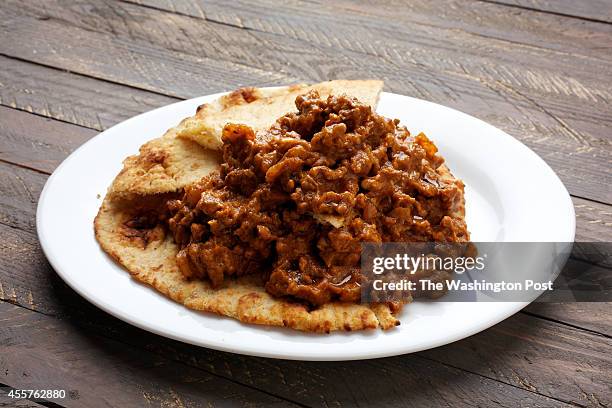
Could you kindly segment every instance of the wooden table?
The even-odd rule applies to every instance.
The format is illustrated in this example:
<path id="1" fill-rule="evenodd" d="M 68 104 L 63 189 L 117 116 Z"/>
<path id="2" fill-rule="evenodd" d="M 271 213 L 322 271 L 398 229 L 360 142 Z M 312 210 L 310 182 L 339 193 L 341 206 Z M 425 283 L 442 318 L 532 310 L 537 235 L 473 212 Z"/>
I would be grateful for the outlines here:
<path id="1" fill-rule="evenodd" d="M 292 362 L 240 356 L 186 345 L 139 330 L 96 309 L 62 282 L 48 264 L 37 242 L 35 223 L 36 201 L 49 174 L 72 150 L 101 131 L 136 114 L 183 99 L 248 85 L 264 86 L 336 78 L 384 78 L 386 90 L 429 100 L 462 110 L 503 129 L 533 149 L 557 172 L 571 193 L 577 216 L 577 241 L 612 241 L 612 3 L 608 0 L 576 2 L 565 0 L 412 1 L 407 6 L 387 0 L 375 4 L 295 0 L 279 6 L 274 1 L 227 3 L 221 0 L 41 1 L 3 0 L 0 6 L 0 348 L 0 383 L 14 388 L 66 389 L 71 396 L 58 402 L 65 407 L 104 406 L 352 406 L 609 406 L 612 402 L 612 320 L 609 303 L 534 304 L 491 329 L 453 344 L 420 353 L 370 361 L 335 363 Z M 0 405 L 53 406 L 45 402 L 9 399 L 6 386 L 0 393 Z"/>

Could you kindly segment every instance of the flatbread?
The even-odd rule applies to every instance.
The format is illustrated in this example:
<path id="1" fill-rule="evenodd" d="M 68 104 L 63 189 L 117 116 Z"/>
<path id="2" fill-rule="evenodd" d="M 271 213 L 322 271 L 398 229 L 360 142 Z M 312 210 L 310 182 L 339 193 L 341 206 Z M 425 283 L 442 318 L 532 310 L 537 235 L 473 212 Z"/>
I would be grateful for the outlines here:
<path id="1" fill-rule="evenodd" d="M 375 108 L 383 85 L 383 81 L 351 81 L 339 80 L 325 82 L 310 86 L 300 84 L 272 89 L 262 88 L 242 88 L 223 96 L 211 103 L 200 106 L 195 116 L 185 119 L 177 126 L 168 130 L 165 135 L 142 145 L 138 154 L 127 158 L 121 171 L 115 179 L 109 191 L 112 197 L 126 198 L 137 195 L 161 194 L 180 191 L 186 186 L 197 181 L 210 172 L 219 162 L 220 156 L 212 151 L 221 148 L 221 134 L 223 126 L 229 121 L 251 125 L 255 130 L 269 127 L 279 117 L 290 111 L 295 110 L 295 98 L 311 89 L 317 89 L 321 95 L 348 93 Z"/>
<path id="2" fill-rule="evenodd" d="M 186 186 L 199 180 L 217 167 L 220 162 L 220 153 L 206 149 L 191 140 L 176 138 L 177 131 L 173 127 L 163 137 L 152 140 L 141 146 L 139 154 L 127 158 L 124 162 L 124 167 L 115 179 L 109 190 L 111 196 L 125 198 L 136 195 L 146 195 L 166 193 L 180 191 Z"/>
<path id="3" fill-rule="evenodd" d="M 127 270 L 136 279 L 151 286 L 175 301 L 195 310 L 209 312 L 233 318 L 245 323 L 286 327 L 303 331 L 316 332 L 347 331 L 379 328 L 388 329 L 400 324 L 398 320 L 391 312 L 388 306 L 381 304 L 371 306 L 336 302 L 327 304 L 315 310 L 308 310 L 304 305 L 273 297 L 266 292 L 258 276 L 246 276 L 236 279 L 226 278 L 222 287 L 213 289 L 208 282 L 200 280 L 186 280 L 179 270 L 175 260 L 178 249 L 170 236 L 166 236 L 161 229 L 147 232 L 148 239 L 143 239 L 142 234 L 135 234 L 123 224 L 131 218 L 130 210 L 139 206 L 132 201 L 114 200 L 107 195 L 94 222 L 96 238 L 104 250 Z"/>
<path id="4" fill-rule="evenodd" d="M 296 110 L 295 103 L 296 97 L 311 90 L 317 90 L 321 96 L 346 94 L 355 97 L 361 102 L 375 108 L 383 87 L 383 81 L 375 80 L 336 80 L 319 83 L 310 86 L 296 85 L 275 90 L 269 90 L 253 88 L 244 88 L 236 91 L 210 104 L 206 104 L 201 106 L 195 116 L 185 119 L 178 127 L 178 133 L 179 137 L 192 140 L 205 147 L 212 149 L 220 149 L 222 145 L 221 137 L 223 127 L 228 123 L 238 123 L 247 125 L 255 131 L 269 128 L 277 119 L 285 114 Z"/>

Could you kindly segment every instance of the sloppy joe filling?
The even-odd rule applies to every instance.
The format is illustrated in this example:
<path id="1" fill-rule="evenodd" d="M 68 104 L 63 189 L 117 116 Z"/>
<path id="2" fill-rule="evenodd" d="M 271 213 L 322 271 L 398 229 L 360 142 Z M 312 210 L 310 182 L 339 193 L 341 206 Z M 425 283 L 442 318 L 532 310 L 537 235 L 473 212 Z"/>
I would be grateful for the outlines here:
<path id="1" fill-rule="evenodd" d="M 316 306 L 335 300 L 358 302 L 360 298 L 360 284 L 364 278 L 360 272 L 361 242 L 397 242 L 430 241 L 467 242 L 470 237 L 461 213 L 463 183 L 450 177 L 434 144 L 422 134 L 413 137 L 399 122 L 373 113 L 370 107 L 346 96 L 319 97 L 315 90 L 296 99 L 297 112 L 284 115 L 268 130 L 255 133 L 245 125 L 227 124 L 223 131 L 223 162 L 219 170 L 186 189 L 182 197 L 168 202 L 170 214 L 168 225 L 179 248 L 177 262 L 183 275 L 189 278 L 208 279 L 215 287 L 222 284 L 226 276 L 261 274 L 267 292 L 276 296 L 287 296 Z"/>

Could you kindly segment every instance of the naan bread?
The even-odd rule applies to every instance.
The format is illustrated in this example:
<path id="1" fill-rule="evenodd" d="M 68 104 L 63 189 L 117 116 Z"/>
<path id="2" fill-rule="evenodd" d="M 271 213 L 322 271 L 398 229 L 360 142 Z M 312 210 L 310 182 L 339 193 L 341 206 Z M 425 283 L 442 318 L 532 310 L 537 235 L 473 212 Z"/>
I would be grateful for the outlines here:
<path id="1" fill-rule="evenodd" d="M 299 85 L 273 90 L 269 90 L 253 88 L 243 88 L 229 94 L 212 103 L 201 106 L 195 116 L 184 120 L 178 127 L 178 133 L 179 137 L 192 140 L 205 147 L 212 149 L 218 149 L 222 147 L 221 136 L 223 127 L 228 123 L 238 123 L 247 125 L 254 130 L 267 129 L 280 117 L 289 112 L 296 111 L 295 103 L 296 97 L 311 90 L 317 90 L 321 96 L 346 94 L 354 97 L 375 109 L 383 86 L 383 81 L 375 80 L 333 80 L 309 86 Z"/>
<path id="2" fill-rule="evenodd" d="M 127 158 L 124 162 L 124 167 L 116 177 L 108 192 L 111 196 L 124 198 L 129 196 L 159 194 L 180 191 L 186 186 L 199 180 L 220 164 L 220 152 L 209 150 L 192 141 L 176 137 L 176 129 L 172 128 L 163 137 L 152 140 L 141 146 L 139 154 Z"/>
<path id="3" fill-rule="evenodd" d="M 255 130 L 269 127 L 283 114 L 295 110 L 295 98 L 311 89 L 317 89 L 321 95 L 346 93 L 375 108 L 383 85 L 382 81 L 367 80 L 359 81 L 337 80 L 309 86 L 302 84 L 272 89 L 262 88 L 242 88 L 222 97 L 211 103 L 200 106 L 195 116 L 185 119 L 177 126 L 168 130 L 164 136 L 144 144 L 137 155 L 128 157 L 124 162 L 124 167 L 114 181 L 110 189 L 110 195 L 117 197 L 158 194 L 180 191 L 186 186 L 200 179 L 218 164 L 217 153 L 210 150 L 220 149 L 222 128 L 229 122 L 248 124 Z"/>
<path id="4" fill-rule="evenodd" d="M 166 236 L 160 226 L 149 230 L 135 230 L 126 226 L 125 222 L 133 217 L 133 211 L 141 204 L 137 201 L 113 200 L 107 195 L 94 222 L 96 238 L 104 250 L 131 273 L 134 278 L 153 287 L 175 301 L 195 310 L 210 312 L 233 318 L 245 323 L 286 327 L 298 330 L 314 332 L 346 331 L 379 328 L 387 329 L 396 326 L 399 322 L 386 305 L 379 304 L 371 306 L 336 302 L 327 304 L 315 310 L 308 310 L 304 305 L 273 297 L 266 292 L 258 276 L 245 276 L 238 279 L 227 279 L 221 288 L 213 289 L 208 282 L 200 280 L 185 280 L 179 270 L 175 259 L 178 249 L 170 236 Z M 161 201 L 153 197 L 148 197 L 154 201 Z"/>

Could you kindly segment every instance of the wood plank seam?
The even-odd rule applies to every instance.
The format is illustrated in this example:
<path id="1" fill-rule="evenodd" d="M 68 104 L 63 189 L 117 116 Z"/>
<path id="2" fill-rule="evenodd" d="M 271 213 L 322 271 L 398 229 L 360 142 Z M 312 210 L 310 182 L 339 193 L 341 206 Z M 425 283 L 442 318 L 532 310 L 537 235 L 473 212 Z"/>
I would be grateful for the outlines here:
<path id="1" fill-rule="evenodd" d="M 55 70 L 69 73 L 81 77 L 99 81 L 115 85 L 119 85 L 124 87 L 146 92 L 170 98 L 174 98 L 177 102 L 186 99 L 179 97 L 170 95 L 150 89 L 141 88 L 125 82 L 116 82 L 106 78 L 89 75 L 85 73 L 57 67 L 52 65 L 46 64 L 36 60 L 32 60 L 0 52 L 0 56 L 10 59 Z M 79 124 L 71 123 L 80 126 Z M 36 113 L 27 111 L 30 113 Z"/>
<path id="2" fill-rule="evenodd" d="M 549 317 L 540 315 L 529 311 L 521 310 L 521 313 L 540 319 L 555 323 L 569 327 L 575 329 L 593 334 L 599 336 L 610 339 L 612 339 L 612 336 L 598 331 L 586 328 L 581 327 L 570 323 L 565 322 Z"/>
<path id="3" fill-rule="evenodd" d="M 53 314 L 44 312 L 31 307 L 29 307 L 15 299 L 10 298 L 6 298 L 0 295 L 0 302 L 2 302 L 28 310 L 32 312 L 39 313 L 46 316 L 50 317 L 59 318 Z"/>
<path id="4" fill-rule="evenodd" d="M 577 19 L 601 24 L 612 24 L 605 20 L 598 19 L 582 16 L 573 15 L 549 10 L 545 10 L 527 6 L 514 4 L 510 4 L 498 1 L 492 0 L 474 0 L 479 1 L 484 3 L 493 4 L 506 7 L 525 10 L 538 13 L 550 14 L 562 17 Z"/>
<path id="5" fill-rule="evenodd" d="M 0 158 L 0 163 L 3 163 L 11 165 L 18 167 L 35 172 L 49 176 L 52 173 L 32 167 L 19 163 L 11 161 L 6 159 Z M 15 109 L 18 110 L 20 109 Z"/>

